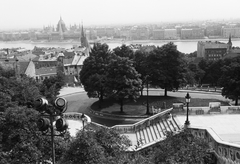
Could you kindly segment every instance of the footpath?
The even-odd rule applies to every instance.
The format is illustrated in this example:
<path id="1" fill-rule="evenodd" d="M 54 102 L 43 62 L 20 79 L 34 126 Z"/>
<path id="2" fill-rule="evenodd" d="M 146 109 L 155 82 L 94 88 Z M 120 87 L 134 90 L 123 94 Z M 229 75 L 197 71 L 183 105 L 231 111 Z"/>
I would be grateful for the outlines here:
<path id="1" fill-rule="evenodd" d="M 83 87 L 65 87 L 60 90 L 60 94 L 58 95 L 59 97 L 62 96 L 72 95 L 73 94 L 85 92 L 85 91 Z"/>

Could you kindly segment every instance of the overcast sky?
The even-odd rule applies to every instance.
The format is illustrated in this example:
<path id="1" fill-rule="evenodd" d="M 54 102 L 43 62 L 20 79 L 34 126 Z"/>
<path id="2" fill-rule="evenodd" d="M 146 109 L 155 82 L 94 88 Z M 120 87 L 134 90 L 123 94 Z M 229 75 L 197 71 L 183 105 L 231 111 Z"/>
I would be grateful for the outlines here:
<path id="1" fill-rule="evenodd" d="M 239 12 L 240 0 L 229 0 L 225 1 L 221 0 L 0 0 L 1 9 L 0 10 L 0 29 L 13 29 L 34 28 L 32 27 L 41 28 L 48 25 L 56 25 L 61 15 L 67 26 L 74 23 L 78 24 L 82 22 L 85 26 L 92 25 L 118 24 L 141 23 L 149 23 L 171 21 L 214 19 L 231 19 L 239 18 L 240 16 Z"/>

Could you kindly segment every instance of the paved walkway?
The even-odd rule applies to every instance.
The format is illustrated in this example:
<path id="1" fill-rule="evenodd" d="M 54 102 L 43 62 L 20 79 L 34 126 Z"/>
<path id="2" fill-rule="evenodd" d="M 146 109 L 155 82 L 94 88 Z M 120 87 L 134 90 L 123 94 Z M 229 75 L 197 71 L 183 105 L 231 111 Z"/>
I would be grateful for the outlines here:
<path id="1" fill-rule="evenodd" d="M 59 96 L 68 95 L 75 94 L 76 93 L 85 92 L 85 91 L 83 87 L 65 87 L 61 89 L 60 92 Z"/>
<path id="2" fill-rule="evenodd" d="M 230 142 L 233 143 L 240 144 L 240 115 L 238 114 L 212 114 L 208 115 L 200 115 L 202 116 L 196 115 L 190 115 L 189 118 L 190 124 L 193 126 L 205 127 L 209 127 L 213 129 L 218 136 L 224 141 Z M 178 119 L 182 125 L 184 125 L 186 118 L 186 116 L 177 116 Z"/>

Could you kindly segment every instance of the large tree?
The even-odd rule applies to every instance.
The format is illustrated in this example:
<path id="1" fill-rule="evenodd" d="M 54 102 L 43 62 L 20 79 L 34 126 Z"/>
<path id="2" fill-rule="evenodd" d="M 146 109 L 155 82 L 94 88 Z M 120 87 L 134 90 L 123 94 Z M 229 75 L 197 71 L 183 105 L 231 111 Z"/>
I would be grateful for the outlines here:
<path id="1" fill-rule="evenodd" d="M 115 56 L 110 62 L 108 66 L 107 75 L 107 79 L 108 83 L 107 84 L 108 90 L 111 90 L 111 93 L 109 93 L 109 96 L 114 98 L 119 101 L 121 113 L 122 111 L 123 113 L 123 104 L 125 99 L 134 100 L 135 100 L 140 96 L 139 92 L 141 88 L 142 82 L 140 78 L 140 74 L 136 71 L 133 65 L 133 62 L 127 58 L 123 57 Z"/>
<path id="2" fill-rule="evenodd" d="M 84 64 L 83 62 L 83 67 L 80 73 L 80 78 L 82 85 L 83 83 L 84 88 L 87 93 L 89 97 L 98 97 L 100 101 L 101 102 L 106 94 L 106 89 L 105 85 L 107 81 L 106 77 L 107 69 L 109 62 L 111 58 L 112 54 L 107 44 L 104 44 L 96 43 L 91 50 L 89 57 L 85 59 Z"/>
<path id="3" fill-rule="evenodd" d="M 222 75 L 219 81 L 220 85 L 223 87 L 222 91 L 222 95 L 230 99 L 235 100 L 235 105 L 238 105 L 238 101 L 240 94 L 240 73 L 239 75 L 240 69 L 240 57 L 236 57 L 236 58 L 229 59 L 225 59 L 224 64 L 224 65 L 222 68 Z"/>
<path id="4" fill-rule="evenodd" d="M 67 163 L 71 164 L 80 163 L 88 164 L 99 163 L 114 164 L 112 163 L 118 164 L 122 164 L 126 161 L 129 160 L 125 158 L 124 151 L 130 146 L 130 142 L 127 138 L 127 137 L 120 135 L 119 133 L 112 129 L 102 128 L 100 128 L 96 130 L 91 130 L 87 128 L 86 126 L 85 131 L 79 131 L 75 139 L 71 142 L 69 147 L 64 156 L 63 157 L 62 163 Z"/>
<path id="5" fill-rule="evenodd" d="M 183 164 L 203 163 L 208 151 L 210 148 L 208 143 L 201 138 L 195 137 L 192 134 L 190 130 L 185 130 L 185 131 L 178 133 L 180 134 L 173 135 L 172 133 L 168 133 L 167 137 L 165 140 L 155 147 L 154 152 L 153 159 L 154 163 L 161 163 L 170 164 L 174 163 Z"/>
<path id="6" fill-rule="evenodd" d="M 183 78 L 184 69 L 183 60 L 183 56 L 177 49 L 176 45 L 174 45 L 171 41 L 170 43 L 166 44 L 161 47 L 158 47 L 152 51 L 150 53 L 147 59 L 148 65 L 146 69 L 148 69 L 149 73 L 149 78 L 151 82 L 152 85 L 159 86 L 165 89 L 165 96 L 167 96 L 167 90 L 171 90 L 174 88 L 178 88 Z"/>
<path id="7" fill-rule="evenodd" d="M 146 60 L 149 53 L 147 51 L 143 50 L 137 50 L 134 54 L 134 60 L 133 58 L 134 64 L 134 66 L 136 70 L 140 75 L 141 73 L 140 79 L 141 77 L 142 82 L 141 93 L 142 96 L 143 92 L 144 86 L 147 82 L 148 73 L 148 69 L 146 69 L 147 67 L 147 60 Z"/>
<path id="8" fill-rule="evenodd" d="M 134 53 L 132 49 L 128 46 L 127 47 L 124 43 L 122 46 L 118 47 L 117 47 L 114 49 L 113 50 L 115 54 L 116 55 L 120 57 L 126 57 L 130 59 L 133 59 L 134 57 Z"/>
<path id="9" fill-rule="evenodd" d="M 2 160 L 12 164 L 25 163 L 34 163 L 45 160 L 49 160 L 52 156 L 50 146 L 51 148 L 51 137 L 42 135 L 38 129 L 36 123 L 39 118 L 39 113 L 31 108 L 23 107 L 14 107 L 12 108 L 8 108 L 3 114 L 0 118 L 0 147 L 1 155 L 3 156 Z M 68 132 L 64 137 L 55 137 L 55 144 L 56 160 L 58 161 L 65 151 L 70 140 L 70 136 Z"/>

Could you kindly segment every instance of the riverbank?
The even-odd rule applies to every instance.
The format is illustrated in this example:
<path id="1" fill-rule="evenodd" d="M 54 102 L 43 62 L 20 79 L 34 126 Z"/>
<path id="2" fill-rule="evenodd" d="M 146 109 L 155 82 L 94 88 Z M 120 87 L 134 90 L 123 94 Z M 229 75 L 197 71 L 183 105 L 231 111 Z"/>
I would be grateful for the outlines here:
<path id="1" fill-rule="evenodd" d="M 116 39 L 112 39 L 104 40 L 106 39 L 94 40 L 89 40 L 89 43 L 101 42 L 102 43 L 107 43 L 132 44 L 150 43 L 157 43 L 174 42 L 190 42 L 207 41 L 228 41 L 228 38 L 206 38 L 204 39 L 180 39 L 162 40 L 149 40 L 151 39 L 145 40 L 130 40 Z M 0 42 L 8 44 L 15 43 L 15 44 L 19 43 L 23 43 L 40 44 L 79 44 L 82 42 L 78 41 L 67 40 L 61 41 L 54 41 L 40 40 L 36 41 L 28 40 L 22 40 L 18 41 L 0 41 Z M 232 38 L 232 41 L 240 41 L 240 38 Z"/>

